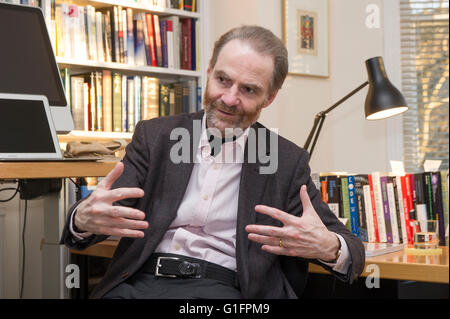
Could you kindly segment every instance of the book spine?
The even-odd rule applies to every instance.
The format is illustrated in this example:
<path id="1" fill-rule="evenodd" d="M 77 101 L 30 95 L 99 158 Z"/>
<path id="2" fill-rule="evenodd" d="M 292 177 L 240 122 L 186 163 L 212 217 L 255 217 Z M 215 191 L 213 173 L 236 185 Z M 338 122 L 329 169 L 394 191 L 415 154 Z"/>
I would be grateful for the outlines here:
<path id="1" fill-rule="evenodd" d="M 320 177 L 321 193 L 321 197 L 323 202 L 327 204 L 328 204 L 328 200 L 327 183 L 327 176 L 322 176 Z"/>
<path id="2" fill-rule="evenodd" d="M 364 196 L 364 200 L 366 221 L 368 229 L 368 241 L 371 242 L 376 242 L 375 229 L 373 224 L 373 220 L 372 211 L 373 211 L 371 197 L 370 187 L 369 185 L 365 185 L 363 186 Z"/>
<path id="3" fill-rule="evenodd" d="M 120 73 L 114 72 L 112 73 L 113 79 L 113 131 L 116 132 L 122 132 L 122 76 Z"/>
<path id="4" fill-rule="evenodd" d="M 398 226 L 397 215 L 397 210 L 395 200 L 395 196 L 393 184 L 388 179 L 388 183 L 386 184 L 388 200 L 390 216 L 392 231 L 393 243 L 400 243 L 400 238 Z"/>
<path id="5" fill-rule="evenodd" d="M 432 192 L 431 177 L 431 172 L 427 172 L 424 174 L 425 180 L 425 191 L 427 207 L 427 219 L 430 220 L 435 220 L 436 218 L 435 214 L 433 210 Z"/>
<path id="6" fill-rule="evenodd" d="M 342 177 L 341 180 L 341 189 L 342 201 L 343 205 L 344 217 L 347 221 L 346 226 L 349 231 L 351 231 L 351 225 L 350 208 L 349 203 L 348 186 L 348 182 L 347 177 Z"/>
<path id="7" fill-rule="evenodd" d="M 348 176 L 347 178 L 348 186 L 349 208 L 350 208 L 351 230 L 353 234 L 359 238 L 360 238 L 359 232 L 358 217 L 356 198 L 355 193 L 354 176 Z"/>
<path id="8" fill-rule="evenodd" d="M 432 172 L 431 175 L 432 197 L 433 212 L 435 213 L 435 218 L 438 223 L 438 234 L 440 234 L 439 239 L 439 245 L 444 246 L 445 244 L 445 235 L 444 215 L 442 199 L 442 193 L 440 177 L 440 172 Z"/>
<path id="9" fill-rule="evenodd" d="M 388 198 L 387 189 L 387 176 L 380 176 L 381 191 L 382 197 L 383 210 L 385 223 L 386 231 L 386 239 L 388 243 L 393 243 L 393 239 L 392 228 L 390 213 Z"/>
<path id="10" fill-rule="evenodd" d="M 373 179 L 371 174 L 368 175 L 368 176 L 370 192 L 370 196 L 372 211 L 372 223 L 374 231 L 375 241 L 375 242 L 379 243 L 380 241 L 379 231 L 378 224 L 378 219 L 376 209 L 376 204 L 375 200 L 373 183 Z"/>
<path id="11" fill-rule="evenodd" d="M 127 62 L 130 64 L 135 64 L 135 57 L 134 42 L 135 44 L 134 35 L 133 11 L 131 8 L 127 8 L 126 10 L 127 24 L 127 43 L 128 57 Z"/>
<path id="12" fill-rule="evenodd" d="M 385 219 L 384 214 L 384 209 L 383 202 L 381 185 L 380 180 L 380 173 L 375 171 L 372 175 L 372 179 L 374 196 L 376 209 L 378 229 L 379 231 L 379 236 L 380 242 L 384 243 L 387 242 L 387 236 Z"/>
<path id="13" fill-rule="evenodd" d="M 448 229 L 449 219 L 449 202 L 448 181 L 448 170 L 446 171 L 440 171 L 441 177 L 442 200 L 443 201 L 444 221 L 444 229 Z M 450 243 L 446 242 L 445 244 L 447 245 Z M 442 236 L 442 233 L 439 235 Z M 445 240 L 445 235 L 444 238 Z"/>
<path id="14" fill-rule="evenodd" d="M 157 66 L 161 67 L 162 65 L 162 53 L 161 34 L 160 29 L 159 16 L 155 14 L 154 16 L 153 14 L 153 20 L 154 36 L 155 40 L 156 54 Z"/>
<path id="15" fill-rule="evenodd" d="M 410 202 L 408 198 L 408 191 L 409 187 L 407 186 L 408 184 L 407 173 L 405 176 L 401 176 L 401 183 L 402 193 L 403 203 L 404 213 L 406 228 L 408 243 L 409 244 L 413 244 L 413 230 L 410 219 L 410 212 L 414 209 L 409 205 L 412 205 L 412 201 Z"/>
<path id="16" fill-rule="evenodd" d="M 128 88 L 128 82 L 127 77 L 126 75 L 122 75 L 122 132 L 128 132 L 128 91 L 127 86 Z"/>
<path id="17" fill-rule="evenodd" d="M 108 132 L 110 132 L 113 130 L 112 125 L 113 127 L 112 112 L 113 114 L 112 107 L 112 78 L 111 71 L 107 70 L 103 70 L 103 93 L 104 115 L 104 130 Z"/>
<path id="18" fill-rule="evenodd" d="M 151 66 L 158 66 L 157 61 L 155 43 L 154 31 L 153 20 L 153 16 L 147 12 L 146 17 L 147 31 L 148 33 L 149 47 L 151 62 Z"/>
<path id="19" fill-rule="evenodd" d="M 404 243 L 408 243 L 407 229 L 406 225 L 407 225 L 404 212 L 405 212 L 402 190 L 401 181 L 401 176 L 396 176 L 395 179 L 395 183 L 394 188 L 397 194 L 397 201 L 399 214 L 399 218 L 401 227 L 402 241 Z"/>

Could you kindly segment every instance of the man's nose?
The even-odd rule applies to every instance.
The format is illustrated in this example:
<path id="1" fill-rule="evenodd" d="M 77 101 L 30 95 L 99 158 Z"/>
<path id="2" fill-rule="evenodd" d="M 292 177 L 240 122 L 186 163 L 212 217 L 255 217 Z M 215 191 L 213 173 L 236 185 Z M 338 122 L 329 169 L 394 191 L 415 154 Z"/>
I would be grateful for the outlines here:
<path id="1" fill-rule="evenodd" d="M 234 86 L 229 87 L 227 91 L 222 95 L 222 100 L 227 106 L 231 107 L 239 104 L 239 94 L 238 89 L 236 85 L 232 85 Z"/>

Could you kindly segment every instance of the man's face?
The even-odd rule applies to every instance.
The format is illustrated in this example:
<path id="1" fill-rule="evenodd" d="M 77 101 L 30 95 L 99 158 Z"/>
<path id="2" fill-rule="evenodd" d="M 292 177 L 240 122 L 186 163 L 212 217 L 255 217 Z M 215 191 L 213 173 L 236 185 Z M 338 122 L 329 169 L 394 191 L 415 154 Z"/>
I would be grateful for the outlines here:
<path id="1" fill-rule="evenodd" d="M 272 76 L 274 65 L 273 58 L 267 55 L 262 55 L 254 50 L 247 44 L 239 40 L 232 40 L 223 47 L 212 70 L 208 68 L 207 77 L 207 84 L 204 99 L 204 107 L 206 114 L 208 127 L 212 127 L 217 128 L 225 137 L 225 128 L 240 128 L 244 130 L 256 122 L 262 109 L 270 104 L 275 97 L 277 92 L 269 94 L 269 87 Z"/>

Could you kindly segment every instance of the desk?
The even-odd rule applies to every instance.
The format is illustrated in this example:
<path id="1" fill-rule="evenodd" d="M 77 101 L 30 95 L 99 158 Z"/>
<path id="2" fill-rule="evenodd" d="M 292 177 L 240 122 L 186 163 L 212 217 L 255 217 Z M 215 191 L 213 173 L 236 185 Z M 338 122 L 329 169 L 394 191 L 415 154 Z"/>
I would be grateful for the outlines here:
<path id="1" fill-rule="evenodd" d="M 61 232 L 65 222 L 67 208 L 70 204 L 66 194 L 66 188 L 63 182 L 63 193 L 55 193 L 49 194 L 44 197 L 44 236 L 41 247 L 42 253 L 42 269 L 43 295 L 44 298 L 63 298 L 65 289 L 64 280 L 66 274 L 64 260 L 69 251 L 63 246 L 58 244 Z M 26 161 L 24 162 L 0 162 L 0 180 L 19 179 L 67 178 L 68 177 L 95 177 L 106 176 L 113 169 L 117 162 L 109 161 L 82 161 L 50 162 Z"/>
<path id="2" fill-rule="evenodd" d="M 400 251 L 379 256 L 366 258 L 365 268 L 362 276 L 366 276 L 373 274 L 373 270 L 367 271 L 367 267 L 374 264 L 378 266 L 380 270 L 380 277 L 384 279 L 407 280 L 440 283 L 449 283 L 449 247 L 442 247 L 444 254 L 437 256 L 418 256 L 406 255 L 404 251 Z M 111 258 L 116 248 L 117 241 L 113 240 L 106 240 L 90 247 L 82 251 L 71 250 L 71 253 L 92 256 Z M 319 266 L 314 264 L 310 264 L 309 271 L 314 273 L 329 274 L 326 270 Z"/>
<path id="3" fill-rule="evenodd" d="M 85 177 L 106 176 L 109 171 L 113 169 L 117 162 L 103 162 L 99 161 L 93 162 L 78 161 L 56 162 L 39 162 L 0 162 L 0 179 L 28 179 L 51 178 L 80 177 Z"/>

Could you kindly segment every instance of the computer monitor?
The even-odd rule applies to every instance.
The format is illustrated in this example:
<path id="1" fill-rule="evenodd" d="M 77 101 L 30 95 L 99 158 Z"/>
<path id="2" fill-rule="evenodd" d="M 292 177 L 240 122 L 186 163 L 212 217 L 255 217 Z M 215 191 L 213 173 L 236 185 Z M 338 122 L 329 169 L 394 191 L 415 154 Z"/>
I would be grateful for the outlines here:
<path id="1" fill-rule="evenodd" d="M 12 4 L 0 3 L 0 93 L 30 94 L 45 95 L 49 102 L 53 122 L 58 133 L 66 133 L 74 129 L 72 116 L 66 98 L 60 74 L 50 40 L 43 14 L 40 8 Z"/>

